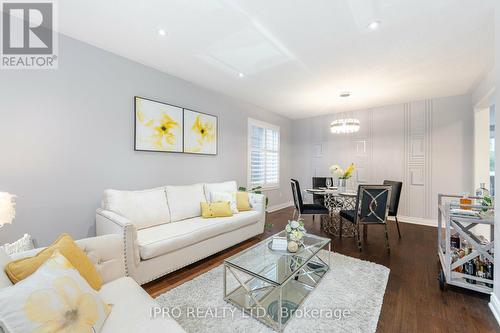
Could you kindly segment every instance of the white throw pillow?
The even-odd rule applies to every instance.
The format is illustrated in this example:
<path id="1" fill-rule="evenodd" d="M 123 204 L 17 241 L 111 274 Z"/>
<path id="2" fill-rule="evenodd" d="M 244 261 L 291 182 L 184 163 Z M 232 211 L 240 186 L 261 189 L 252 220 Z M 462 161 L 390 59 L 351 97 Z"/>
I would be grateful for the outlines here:
<path id="1" fill-rule="evenodd" d="M 12 286 L 12 283 L 6 274 L 4 269 L 5 267 L 12 259 L 3 249 L 0 249 L 0 289 Z"/>
<path id="2" fill-rule="evenodd" d="M 103 195 L 102 208 L 108 210 L 112 211 L 130 220 L 133 225 L 138 229 L 148 228 L 153 226 L 170 222 L 170 213 L 165 192 L 165 188 L 161 187 L 146 190 L 132 191 L 106 190 Z"/>
<path id="3" fill-rule="evenodd" d="M 78 272 L 65 257 L 56 251 L 37 271 L 27 278 L 10 287 L 0 289 L 0 326 L 7 332 L 13 333 L 38 332 L 99 332 L 110 312 L 110 306 L 104 303 L 97 292 L 88 285 Z"/>
<path id="4" fill-rule="evenodd" d="M 32 240 L 31 235 L 27 234 L 24 234 L 23 237 L 12 243 L 7 243 L 0 247 L 1 248 L 9 255 L 11 255 L 15 253 L 18 253 L 28 251 L 34 249 Z"/>
<path id="5" fill-rule="evenodd" d="M 237 214 L 239 212 L 237 208 L 237 203 L 236 192 L 211 192 L 211 202 L 228 201 L 230 202 L 230 206 L 233 214 Z"/>
<path id="6" fill-rule="evenodd" d="M 201 209 L 200 202 L 206 202 L 204 191 L 203 184 L 193 184 L 195 185 L 177 186 L 166 186 L 167 198 L 172 221 L 177 221 L 199 216 L 201 215 Z"/>
<path id="7" fill-rule="evenodd" d="M 207 202 L 213 202 L 211 195 L 212 192 L 236 192 L 237 190 L 237 185 L 236 181 L 226 181 L 228 182 L 212 183 L 208 183 L 204 184 L 204 189 L 206 197 Z"/>

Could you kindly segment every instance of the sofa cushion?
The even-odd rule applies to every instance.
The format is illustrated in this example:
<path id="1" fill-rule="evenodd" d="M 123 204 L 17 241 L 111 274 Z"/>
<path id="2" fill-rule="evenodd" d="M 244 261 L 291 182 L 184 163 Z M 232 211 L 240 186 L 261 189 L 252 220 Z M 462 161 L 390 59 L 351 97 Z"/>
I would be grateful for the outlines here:
<path id="1" fill-rule="evenodd" d="M 160 316 L 155 318 L 150 315 L 155 307 L 160 307 L 131 277 L 123 277 L 103 285 L 99 293 L 102 299 L 106 302 L 113 305 L 112 310 L 100 332 L 103 333 L 116 333 L 159 332 L 180 333 L 185 332 L 179 324 L 173 319 Z"/>
<path id="2" fill-rule="evenodd" d="M 189 219 L 184 221 L 162 225 L 138 231 L 137 236 L 137 240 L 139 247 L 140 256 L 144 260 L 150 259 L 188 246 L 219 235 L 225 233 L 235 230 L 259 221 L 261 217 L 261 212 L 257 211 L 248 211 L 239 213 L 230 217 L 226 217 L 206 219 L 199 217 Z"/>
<path id="3" fill-rule="evenodd" d="M 201 215 L 201 210 L 200 203 L 207 201 L 204 194 L 203 184 L 193 184 L 195 185 L 177 186 L 166 186 L 166 191 L 168 203 L 170 209 L 171 219 L 173 222 L 199 216 Z"/>
<path id="4" fill-rule="evenodd" d="M 127 218 L 134 224 L 137 229 L 140 229 L 170 222 L 170 213 L 165 193 L 165 188 L 162 187 L 145 190 L 137 191 L 130 191 L 108 190 L 104 192 L 102 203 L 102 208 L 116 213 Z"/>
<path id="5" fill-rule="evenodd" d="M 206 198 L 207 201 L 211 202 L 212 200 L 211 196 L 211 192 L 236 192 L 237 190 L 237 185 L 236 181 L 226 181 L 228 182 L 212 183 L 208 183 L 204 184 L 204 190 Z"/>

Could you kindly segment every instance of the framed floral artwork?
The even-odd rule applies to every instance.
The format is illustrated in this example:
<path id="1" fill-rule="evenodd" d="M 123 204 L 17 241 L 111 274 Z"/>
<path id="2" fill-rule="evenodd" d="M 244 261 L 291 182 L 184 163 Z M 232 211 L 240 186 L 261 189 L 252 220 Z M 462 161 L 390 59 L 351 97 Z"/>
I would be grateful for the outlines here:
<path id="1" fill-rule="evenodd" d="M 218 118 L 215 116 L 187 109 L 184 109 L 184 152 L 186 153 L 212 155 L 216 155 L 218 146 L 217 144 L 218 136 Z"/>
<path id="2" fill-rule="evenodd" d="M 134 150 L 139 151 L 179 152 L 183 152 L 183 108 L 156 101 L 135 96 L 135 143 Z"/>

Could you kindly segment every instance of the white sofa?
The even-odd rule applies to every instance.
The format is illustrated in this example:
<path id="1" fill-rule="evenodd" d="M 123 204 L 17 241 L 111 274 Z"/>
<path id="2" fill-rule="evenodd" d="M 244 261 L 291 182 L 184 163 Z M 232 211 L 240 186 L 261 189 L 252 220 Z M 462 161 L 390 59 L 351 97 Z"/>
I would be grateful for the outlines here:
<path id="1" fill-rule="evenodd" d="M 123 235 L 127 273 L 140 284 L 146 283 L 218 252 L 264 232 L 265 222 L 265 199 L 263 195 L 250 193 L 249 197 L 252 210 L 238 213 L 230 217 L 205 219 L 201 217 L 200 203 L 210 201 L 211 192 L 237 192 L 237 185 L 235 181 L 220 183 L 198 184 L 182 186 L 167 186 L 139 191 L 128 191 L 106 190 L 103 195 L 102 206 L 96 213 L 96 235 L 113 234 Z"/>
<path id="2" fill-rule="evenodd" d="M 150 317 L 152 307 L 160 306 L 131 278 L 125 276 L 124 250 L 122 237 L 118 235 L 106 235 L 76 241 L 95 265 L 103 280 L 103 285 L 98 293 L 106 303 L 114 305 L 100 333 L 132 333 L 143 332 L 158 333 L 169 332 L 178 333 L 185 332 L 179 324 L 173 319 L 159 316 L 155 318 Z M 11 256 L 12 260 L 34 255 L 42 249 L 41 248 L 15 254 Z"/>

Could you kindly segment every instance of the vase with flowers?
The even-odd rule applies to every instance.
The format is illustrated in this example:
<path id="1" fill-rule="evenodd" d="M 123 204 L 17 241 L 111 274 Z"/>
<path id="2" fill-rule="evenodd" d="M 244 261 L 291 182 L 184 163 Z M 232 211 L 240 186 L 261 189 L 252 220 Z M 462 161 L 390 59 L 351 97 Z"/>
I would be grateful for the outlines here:
<path id="1" fill-rule="evenodd" d="M 355 169 L 355 167 L 354 163 L 351 163 L 345 170 L 343 169 L 338 165 L 333 165 L 330 167 L 330 171 L 333 177 L 337 178 L 338 180 L 338 191 L 341 192 L 345 192 L 347 187 L 347 180 L 352 177 L 352 175 Z"/>
<path id="2" fill-rule="evenodd" d="M 306 229 L 304 227 L 304 221 L 302 218 L 297 220 L 289 220 L 287 226 L 286 224 L 285 230 L 287 234 L 288 247 L 288 251 L 293 253 L 297 252 L 297 251 L 302 243 L 302 239 L 306 233 Z"/>

